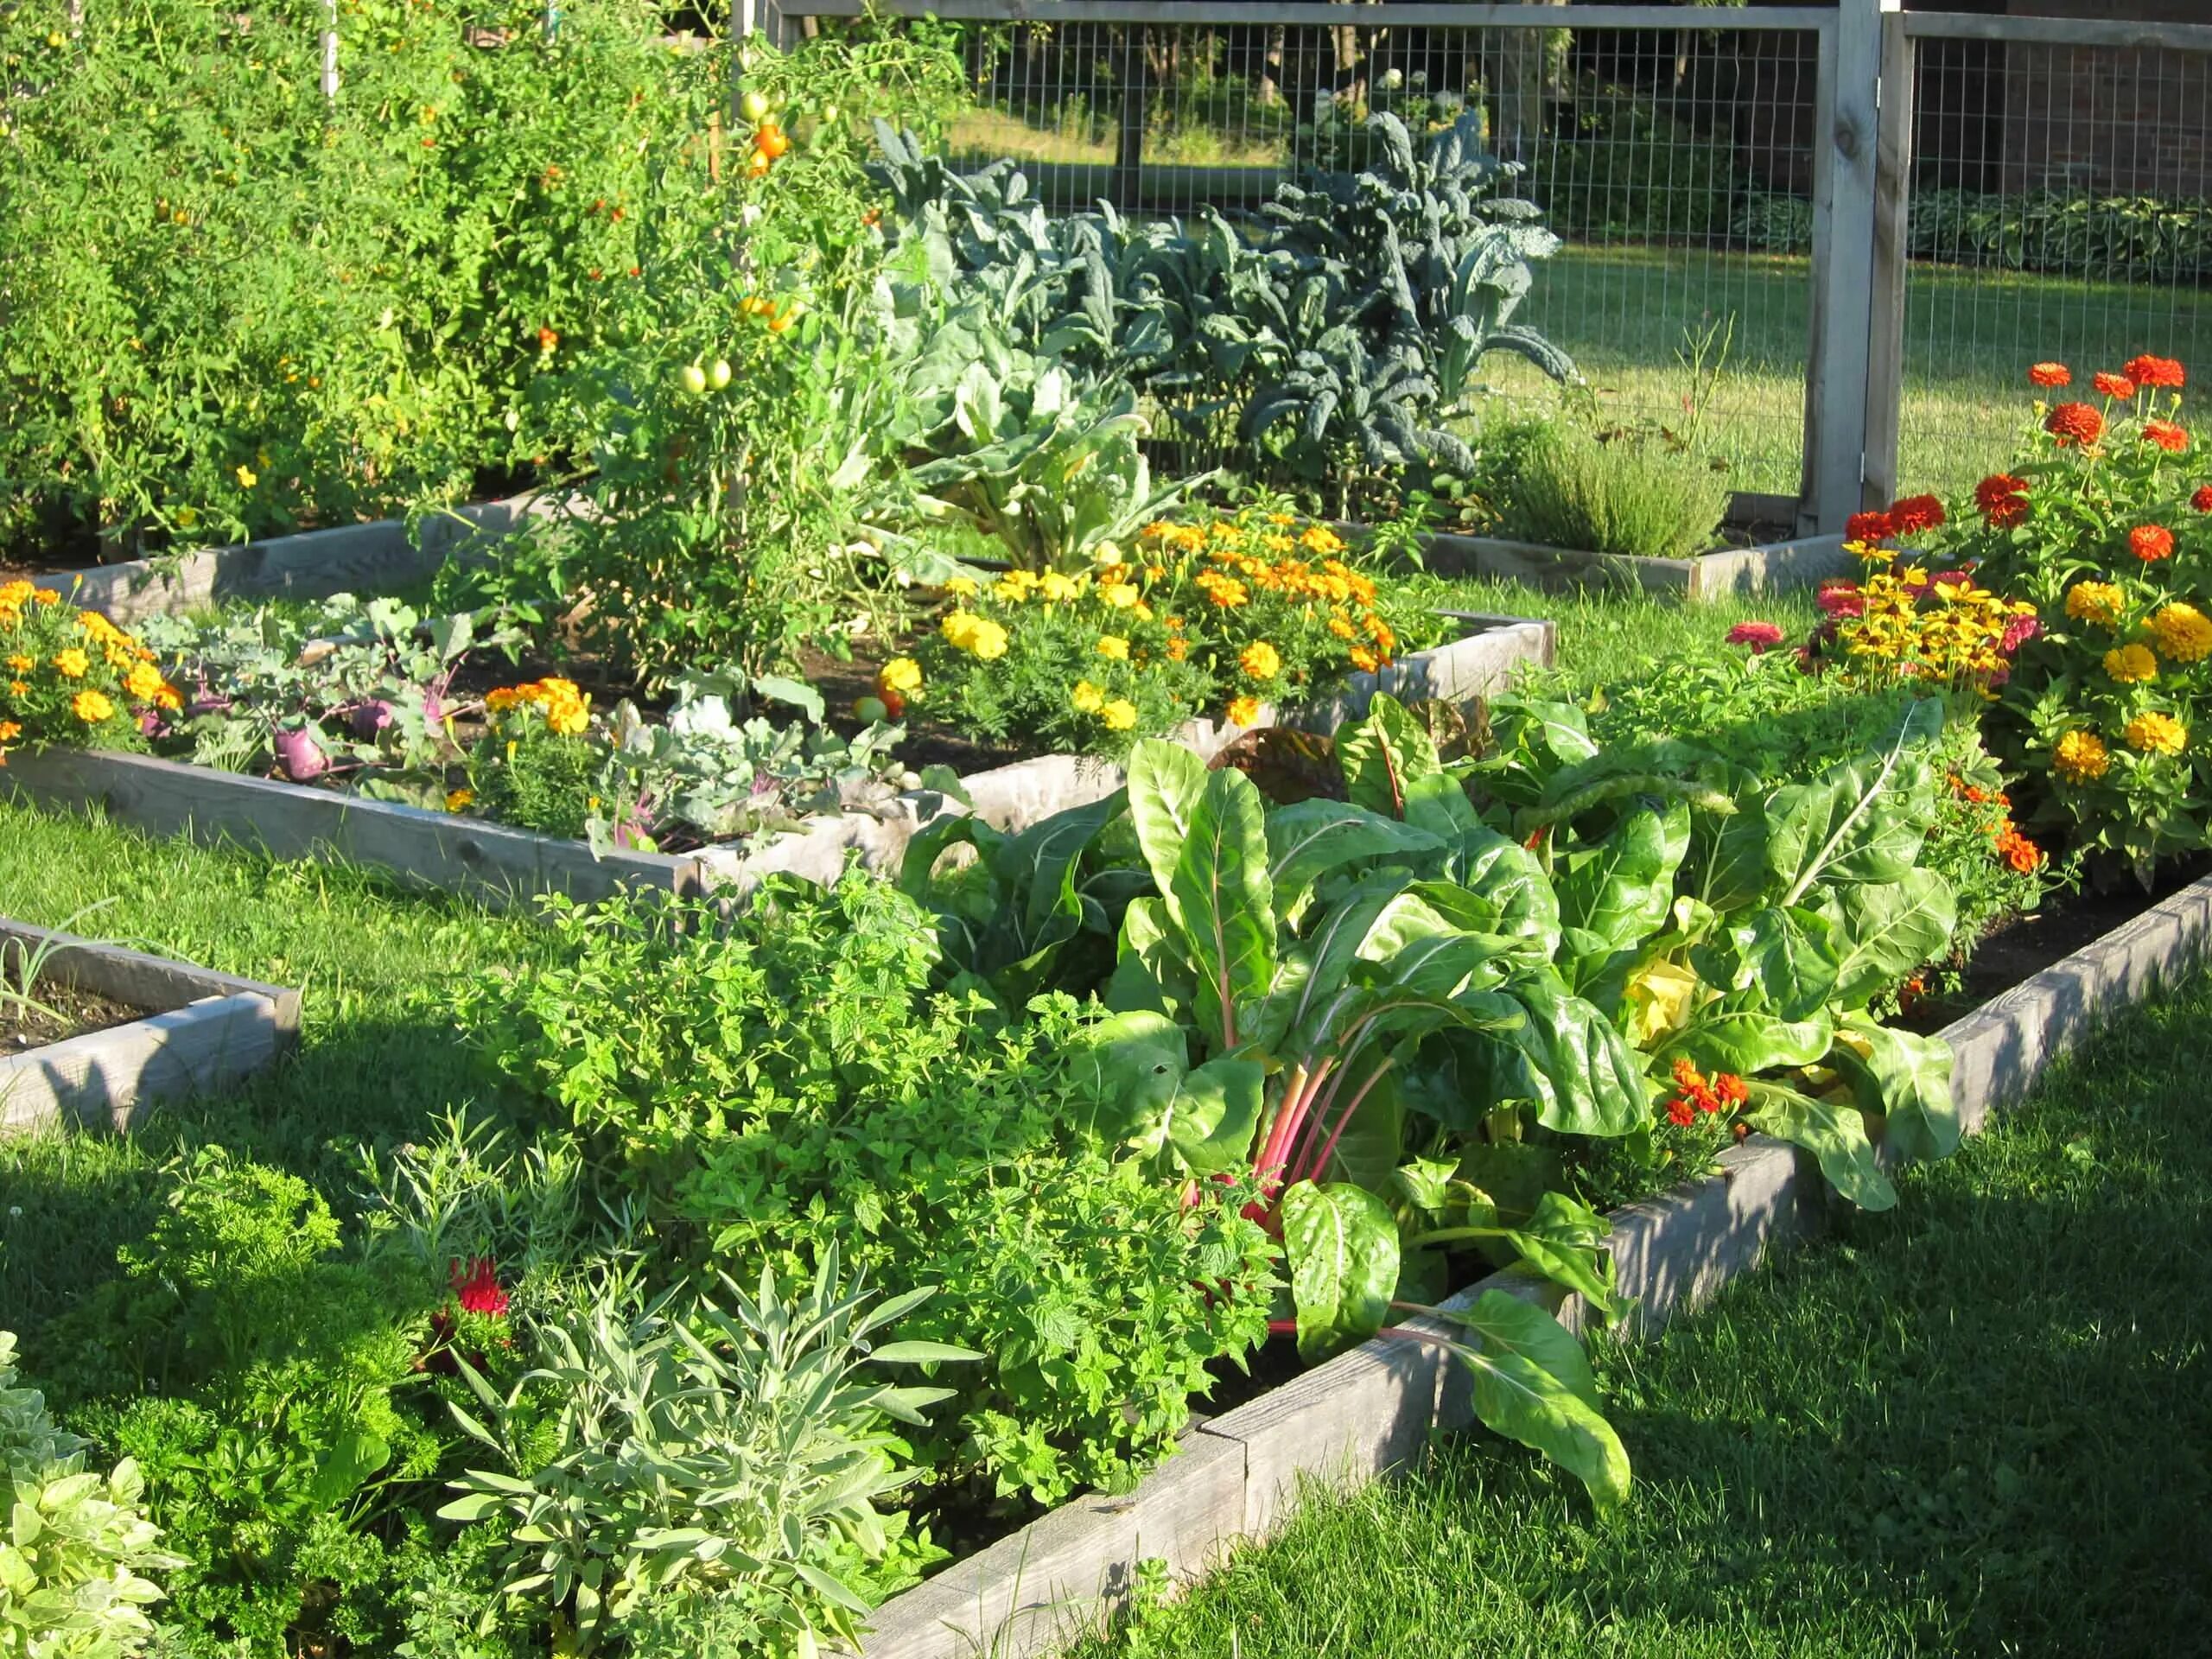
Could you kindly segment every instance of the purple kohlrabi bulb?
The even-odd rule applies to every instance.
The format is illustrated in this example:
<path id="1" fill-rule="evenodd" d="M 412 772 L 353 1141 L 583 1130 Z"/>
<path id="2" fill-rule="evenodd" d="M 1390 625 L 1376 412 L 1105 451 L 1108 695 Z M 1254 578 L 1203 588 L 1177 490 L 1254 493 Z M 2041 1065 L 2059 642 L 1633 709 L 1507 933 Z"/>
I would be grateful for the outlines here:
<path id="1" fill-rule="evenodd" d="M 370 698 L 354 705 L 349 714 L 350 727 L 354 738 L 363 741 L 372 741 L 392 724 L 395 717 L 391 702 L 380 698 Z"/>
<path id="2" fill-rule="evenodd" d="M 311 728 L 280 730 L 276 736 L 274 747 L 282 769 L 290 782 L 307 783 L 323 774 L 329 764 Z"/>

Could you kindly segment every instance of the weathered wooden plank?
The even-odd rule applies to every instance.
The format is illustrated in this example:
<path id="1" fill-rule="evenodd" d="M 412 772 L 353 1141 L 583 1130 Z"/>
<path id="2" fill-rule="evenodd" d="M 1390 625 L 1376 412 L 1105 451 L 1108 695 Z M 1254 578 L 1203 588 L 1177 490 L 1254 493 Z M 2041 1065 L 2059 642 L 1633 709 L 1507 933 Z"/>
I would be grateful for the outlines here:
<path id="1" fill-rule="evenodd" d="M 1189 0 L 883 0 L 874 10 L 888 15 L 1015 22 L 1192 24 L 1194 18 Z M 1403 0 L 1361 5 L 1353 22 L 1358 28 L 1557 28 L 1562 22 L 1512 3 L 1412 3 Z M 1568 22 L 1576 29 L 1677 30 L 1682 25 L 1678 11 L 1669 5 L 1577 3 Z M 1306 0 L 1243 0 L 1233 10 L 1235 22 L 1323 28 L 1346 26 L 1343 9 Z M 1824 7 L 1777 6 L 1704 27 L 1814 32 L 1833 28 L 1835 14 Z M 847 17 L 867 15 L 870 0 L 790 0 L 782 9 L 793 16 Z M 1220 23 L 1230 14 L 1209 14 L 1197 21 Z"/>
<path id="2" fill-rule="evenodd" d="M 205 999 L 258 995 L 272 1003 L 280 1032 L 296 1033 L 301 993 L 296 988 L 276 986 L 0 917 L 0 963 L 29 959 L 30 953 L 47 949 L 41 976 L 131 1007 L 165 1011 Z M 15 958 L 10 944 L 24 953 Z"/>
<path id="3" fill-rule="evenodd" d="M 0 1135 L 41 1130 L 70 1121 L 127 1130 L 143 1109 L 160 1101 L 211 1092 L 257 1070 L 282 1052 L 290 1038 L 270 998 L 249 993 L 203 1001 L 129 1024 L 0 1058 Z"/>
<path id="4" fill-rule="evenodd" d="M 1441 574 L 1465 574 L 1522 582 L 1547 591 L 1579 588 L 1680 594 L 1694 600 L 1802 588 L 1848 571 L 1850 562 L 1840 554 L 1840 534 L 1815 535 L 1744 549 L 1719 549 L 1680 559 L 1611 555 L 1481 537 L 1440 534 L 1429 537 L 1424 555 L 1429 568 Z"/>
<path id="5" fill-rule="evenodd" d="M 2099 48 L 2212 53 L 2212 24 L 1912 11 L 1902 13 L 1905 34 L 1912 37 L 1993 41 L 2057 47 Z"/>
<path id="6" fill-rule="evenodd" d="M 511 905 L 555 890 L 585 899 L 605 898 L 620 884 L 678 893 L 700 892 L 705 882 L 698 858 L 617 851 L 595 860 L 586 845 L 468 818 L 131 754 L 52 748 L 11 753 L 0 785 L 18 797 L 48 807 L 100 806 L 118 820 L 150 831 L 259 849 L 278 859 L 337 858 L 386 869 L 422 887 L 467 893 L 495 905 Z"/>
<path id="7" fill-rule="evenodd" d="M 1883 16 L 1871 292 L 1868 364 L 1865 414 L 1865 459 L 1861 505 L 1882 507 L 1900 495 L 1899 454 L 1904 371 L 1905 311 L 1916 54 L 1901 12 Z"/>

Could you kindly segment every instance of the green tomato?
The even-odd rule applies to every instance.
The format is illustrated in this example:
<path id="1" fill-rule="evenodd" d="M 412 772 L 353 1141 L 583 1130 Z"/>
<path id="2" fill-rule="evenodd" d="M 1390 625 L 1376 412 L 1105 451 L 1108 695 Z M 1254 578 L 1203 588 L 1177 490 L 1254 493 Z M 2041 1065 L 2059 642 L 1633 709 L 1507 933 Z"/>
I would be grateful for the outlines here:
<path id="1" fill-rule="evenodd" d="M 708 383 L 717 391 L 727 388 L 731 382 L 733 372 L 730 364 L 725 359 L 716 359 L 708 372 Z"/>
<path id="2" fill-rule="evenodd" d="M 741 111 L 747 122 L 757 124 L 765 119 L 771 112 L 771 105 L 766 96 L 756 90 L 747 90 L 741 99 Z"/>
<path id="3" fill-rule="evenodd" d="M 856 699 L 852 706 L 854 716 L 865 724 L 872 724 L 886 721 L 888 717 L 888 707 L 880 697 L 867 696 Z"/>
<path id="4" fill-rule="evenodd" d="M 686 391 L 695 396 L 704 393 L 707 385 L 707 375 L 702 365 L 695 363 L 683 367 L 681 375 L 682 385 Z"/>

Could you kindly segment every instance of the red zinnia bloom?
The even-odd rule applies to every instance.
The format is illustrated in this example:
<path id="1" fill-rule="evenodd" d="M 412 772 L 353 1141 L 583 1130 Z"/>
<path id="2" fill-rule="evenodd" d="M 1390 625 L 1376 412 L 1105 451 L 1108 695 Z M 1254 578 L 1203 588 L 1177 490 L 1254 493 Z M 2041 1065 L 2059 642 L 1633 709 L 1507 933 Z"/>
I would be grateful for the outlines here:
<path id="1" fill-rule="evenodd" d="M 1922 494 L 1897 501 L 1890 507 L 1888 516 L 1896 535 L 1902 537 L 1939 527 L 1946 522 L 1946 513 L 1940 499 L 1932 494 Z"/>
<path id="2" fill-rule="evenodd" d="M 2096 391 L 2107 397 L 2123 401 L 2134 397 L 2136 386 L 2124 376 L 2100 371 L 2093 376 L 2093 385 Z"/>
<path id="3" fill-rule="evenodd" d="M 1877 543 L 1890 539 L 1897 533 L 1888 513 L 1880 512 L 1862 512 L 1851 514 L 1847 520 L 1846 540 L 1855 543 Z"/>
<path id="4" fill-rule="evenodd" d="M 1934 587 L 1952 588 L 1970 586 L 1972 582 L 1972 573 L 1965 569 L 1949 569 L 1936 573 L 1929 578 L 1929 584 Z"/>
<path id="5" fill-rule="evenodd" d="M 2198 487 L 2190 498 L 2190 505 L 2199 513 L 2212 513 L 2212 483 Z"/>
<path id="6" fill-rule="evenodd" d="M 2071 384 L 2070 371 L 2065 365 L 2055 362 L 2046 361 L 2032 365 L 2028 372 L 2028 378 L 2033 385 L 2043 387 L 2063 387 Z"/>
<path id="7" fill-rule="evenodd" d="M 2175 547 L 2175 537 L 2170 530 L 2161 525 L 2149 524 L 2136 527 L 2129 531 L 2130 548 L 2139 559 L 2146 563 L 2157 562 L 2171 556 Z"/>
<path id="8" fill-rule="evenodd" d="M 2189 435 L 2185 429 L 2174 422 L 2160 418 L 2152 418 L 2144 422 L 2140 435 L 2143 442 L 2153 444 L 2169 453 L 2181 453 L 2188 448 Z"/>
<path id="9" fill-rule="evenodd" d="M 2123 367 L 2123 372 L 2139 385 L 2148 387 L 2180 389 L 2186 384 L 2183 365 L 2177 360 L 2143 353 L 2129 360 Z"/>
<path id="10" fill-rule="evenodd" d="M 468 1313 L 504 1318 L 510 1306 L 509 1296 L 498 1282 L 496 1264 L 491 1258 L 474 1258 L 465 1270 L 458 1260 L 450 1266 L 449 1276 L 461 1308 Z"/>
<path id="11" fill-rule="evenodd" d="M 2002 529 L 2018 524 L 2025 518 L 2029 507 L 2026 480 L 2000 473 L 1986 478 L 1976 486 L 1975 499 L 1987 525 Z"/>
<path id="12" fill-rule="evenodd" d="M 2105 423 L 2103 415 L 2090 404 L 2076 402 L 2060 404 L 2051 410 L 2045 422 L 2045 429 L 2063 447 L 2071 444 L 2085 447 L 2097 442 L 2104 431 Z"/>
<path id="13" fill-rule="evenodd" d="M 1858 617 L 1864 613 L 1864 595 L 1857 586 L 1847 582 L 1830 582 L 1822 584 L 1816 593 L 1816 603 L 1823 613 L 1831 617 Z"/>
<path id="14" fill-rule="evenodd" d="M 1783 642 L 1783 632 L 1777 625 L 1764 621 L 1748 621 L 1734 626 L 1726 636 L 1726 643 L 1736 645 L 1748 645 L 1754 654 L 1759 654 Z"/>

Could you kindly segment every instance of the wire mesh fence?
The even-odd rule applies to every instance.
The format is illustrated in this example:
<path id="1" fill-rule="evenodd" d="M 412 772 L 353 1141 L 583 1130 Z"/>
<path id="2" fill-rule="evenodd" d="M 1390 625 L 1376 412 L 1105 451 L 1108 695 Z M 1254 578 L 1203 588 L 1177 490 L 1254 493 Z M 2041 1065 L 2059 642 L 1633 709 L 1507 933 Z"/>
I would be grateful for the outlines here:
<path id="1" fill-rule="evenodd" d="M 2212 372 L 2212 47 L 2071 44 L 2017 37 L 1968 38 L 1929 33 L 1912 40 L 1916 106 L 1908 222 L 1900 475 L 1919 485 L 1955 487 L 1999 467 L 2026 418 L 2027 366 L 2042 359 L 2069 363 L 2082 382 L 2145 351 Z"/>

